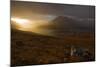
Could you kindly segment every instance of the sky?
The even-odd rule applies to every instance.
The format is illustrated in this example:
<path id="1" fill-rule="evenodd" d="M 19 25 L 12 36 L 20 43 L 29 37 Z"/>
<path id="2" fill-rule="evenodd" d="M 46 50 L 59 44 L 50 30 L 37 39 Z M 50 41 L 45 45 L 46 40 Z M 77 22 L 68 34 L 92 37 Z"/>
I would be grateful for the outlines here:
<path id="1" fill-rule="evenodd" d="M 58 17 L 58 15 L 73 16 L 81 18 L 94 18 L 95 16 L 95 7 L 93 6 L 86 6 L 76 5 L 72 6 L 74 5 L 61 4 L 57 4 L 45 3 L 31 2 L 24 2 L 18 1 L 20 2 L 12 2 L 12 7 L 11 5 L 12 9 L 13 13 L 14 11 L 14 15 L 18 14 L 16 15 L 23 15 L 21 14 L 27 15 L 28 12 L 28 15 L 32 14 L 30 15 L 35 14 L 40 14 L 45 15 L 43 14 L 48 15 L 57 15 Z"/>
<path id="2" fill-rule="evenodd" d="M 95 6 L 91 6 L 87 5 L 89 6 L 78 5 L 62 4 L 57 4 L 47 3 L 31 2 L 16 1 L 12 1 L 11 4 L 11 18 L 17 18 L 15 17 L 20 18 L 22 18 L 27 19 L 31 21 L 30 23 L 26 24 L 27 25 L 26 28 L 31 27 L 29 28 L 31 32 L 32 31 L 34 26 L 34 31 L 32 32 L 38 32 L 36 33 L 40 32 L 38 33 L 42 32 L 40 33 L 45 32 L 51 32 L 51 30 L 41 29 L 43 28 L 39 29 L 37 28 L 38 26 L 43 25 L 43 26 L 47 25 L 51 23 L 50 21 L 51 21 L 60 16 L 63 16 L 75 19 L 75 21 L 78 20 L 83 24 L 79 24 L 85 26 L 86 26 L 86 25 L 90 27 L 92 25 L 94 29 L 95 12 Z M 64 25 L 66 30 L 66 24 L 63 24 L 63 27 Z"/>

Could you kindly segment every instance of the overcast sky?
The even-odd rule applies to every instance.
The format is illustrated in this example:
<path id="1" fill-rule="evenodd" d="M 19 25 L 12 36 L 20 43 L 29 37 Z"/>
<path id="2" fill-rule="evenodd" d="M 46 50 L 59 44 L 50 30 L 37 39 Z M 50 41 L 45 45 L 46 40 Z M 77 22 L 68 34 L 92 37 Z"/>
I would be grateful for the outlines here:
<path id="1" fill-rule="evenodd" d="M 92 18 L 92 20 L 95 16 L 95 7 L 93 6 L 88 6 L 74 5 L 60 4 L 55 4 L 45 3 L 31 2 L 23 2 L 19 1 L 21 2 L 13 2 L 11 3 L 12 7 L 11 5 L 12 10 L 11 8 L 12 12 L 12 16 L 25 16 L 23 17 L 28 16 L 33 17 L 33 14 L 35 17 L 36 14 L 47 15 L 53 15 L 57 16 L 61 15 L 64 16 L 62 15 L 67 16 L 72 16 L 80 18 Z"/>
<path id="2" fill-rule="evenodd" d="M 95 8 L 94 6 L 90 6 L 76 5 L 60 4 L 44 3 L 34 2 L 30 2 L 16 1 L 12 1 L 11 4 L 11 17 L 25 18 L 32 21 L 32 23 L 34 23 L 31 29 L 28 29 L 34 32 L 40 33 L 44 34 L 44 32 L 49 32 L 46 34 L 64 33 L 65 35 L 66 31 L 74 30 L 72 31 L 82 31 L 84 30 L 90 32 L 88 31 L 93 31 L 94 33 L 95 25 L 95 20 L 94 22 L 95 16 Z M 66 16 L 67 18 L 67 19 L 71 17 L 71 18 L 75 20 L 71 23 L 67 21 L 63 22 L 59 22 L 59 24 L 57 21 L 57 24 L 61 25 L 56 28 L 58 29 L 48 29 L 49 25 L 47 27 L 45 21 L 46 22 L 50 22 L 47 24 L 53 23 L 49 21 L 51 21 L 57 17 L 59 17 L 60 16 Z M 40 24 L 42 23 L 43 26 L 42 27 L 42 28 L 37 27 L 40 25 L 36 26 L 35 25 Z M 73 22 L 77 20 L 78 20 L 81 22 Z M 33 29 L 34 25 L 36 27 L 33 31 Z M 58 18 L 62 20 L 64 18 Z M 78 27 L 72 27 L 76 25 Z M 57 32 L 51 32 L 53 31 L 59 31 Z M 54 26 L 56 26 L 55 23 Z M 45 27 L 46 25 L 46 28 L 43 27 Z M 52 27 L 51 25 L 50 27 Z M 71 24 L 73 25 L 70 25 Z M 71 26 L 68 26 L 69 25 Z"/>

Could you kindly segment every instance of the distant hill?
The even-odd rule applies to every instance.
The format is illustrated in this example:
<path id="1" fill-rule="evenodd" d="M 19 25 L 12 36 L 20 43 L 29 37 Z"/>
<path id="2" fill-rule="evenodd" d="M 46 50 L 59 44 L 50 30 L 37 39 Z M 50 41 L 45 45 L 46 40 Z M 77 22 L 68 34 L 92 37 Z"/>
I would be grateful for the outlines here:
<path id="1" fill-rule="evenodd" d="M 17 33 L 17 37 L 19 35 L 25 36 L 23 35 L 34 37 L 34 36 L 37 37 L 37 36 L 40 37 L 46 37 L 57 38 L 55 37 L 54 37 L 46 35 L 38 34 L 34 32 L 24 31 L 20 30 L 13 28 L 15 29 L 11 28 L 11 35 L 12 35 L 16 36 Z"/>
<path id="2" fill-rule="evenodd" d="M 80 21 L 76 19 L 71 18 L 69 17 L 59 16 L 54 19 L 55 20 L 50 21 L 48 25 L 40 26 L 40 28 L 42 28 L 52 31 L 53 34 L 57 36 L 63 36 L 77 34 L 85 33 L 89 33 L 94 34 L 95 31 L 93 30 L 95 29 L 94 26 L 95 26 L 94 23 L 95 22 L 91 22 L 87 21 L 89 22 L 85 21 Z"/>

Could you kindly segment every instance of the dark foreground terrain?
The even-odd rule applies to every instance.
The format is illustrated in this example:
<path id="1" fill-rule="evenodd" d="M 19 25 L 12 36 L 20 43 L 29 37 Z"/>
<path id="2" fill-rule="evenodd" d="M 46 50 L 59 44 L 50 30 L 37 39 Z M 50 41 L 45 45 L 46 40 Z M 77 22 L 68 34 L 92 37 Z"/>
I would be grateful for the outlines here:
<path id="1" fill-rule="evenodd" d="M 83 33 L 80 35 L 75 34 L 74 36 L 68 36 L 60 38 L 61 37 L 56 37 L 41 35 L 33 33 L 27 32 L 16 30 L 11 30 L 11 65 L 14 66 L 32 65 L 48 64 L 61 63 L 80 62 L 89 61 L 94 61 L 95 59 L 95 43 L 94 36 L 91 34 L 87 33 Z"/>

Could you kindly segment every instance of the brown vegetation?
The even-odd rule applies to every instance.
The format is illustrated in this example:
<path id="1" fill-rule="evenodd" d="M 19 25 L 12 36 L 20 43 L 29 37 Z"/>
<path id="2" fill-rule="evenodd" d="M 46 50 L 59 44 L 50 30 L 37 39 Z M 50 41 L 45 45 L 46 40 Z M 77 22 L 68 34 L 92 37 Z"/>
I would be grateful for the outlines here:
<path id="1" fill-rule="evenodd" d="M 94 57 L 95 50 L 94 49 L 95 40 L 94 42 L 94 36 L 93 36 L 89 34 L 81 34 L 81 36 L 75 35 L 77 36 L 69 36 L 65 35 L 67 36 L 63 38 L 54 37 L 50 36 L 46 36 L 33 33 L 27 32 L 22 31 L 12 30 L 11 35 L 12 36 L 11 39 L 11 64 L 12 66 L 23 65 L 31 65 L 44 64 L 61 63 L 77 62 L 82 61 L 91 61 L 95 60 Z M 89 53 L 92 53 L 87 57 L 85 53 L 84 56 L 80 57 L 82 56 L 71 56 L 70 54 L 71 46 L 77 47 L 81 48 L 80 47 L 84 49 L 88 49 Z M 89 58 L 91 59 L 86 59 Z"/>

